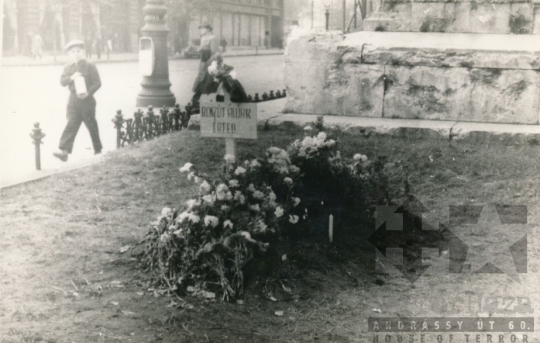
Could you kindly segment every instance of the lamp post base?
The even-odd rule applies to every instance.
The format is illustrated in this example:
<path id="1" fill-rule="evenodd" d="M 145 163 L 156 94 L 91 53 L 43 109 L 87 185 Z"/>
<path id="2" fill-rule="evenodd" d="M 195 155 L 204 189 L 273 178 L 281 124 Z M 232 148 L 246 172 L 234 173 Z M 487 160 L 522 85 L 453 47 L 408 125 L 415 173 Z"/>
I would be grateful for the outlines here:
<path id="1" fill-rule="evenodd" d="M 146 0 L 146 5 L 143 10 L 145 15 L 144 19 L 145 25 L 141 30 L 142 36 L 146 41 L 150 41 L 153 49 L 153 65 L 149 72 L 143 73 L 141 84 L 141 89 L 137 97 L 136 101 L 137 107 L 144 107 L 153 106 L 156 108 L 165 106 L 173 108 L 176 103 L 175 97 L 170 90 L 171 84 L 169 80 L 169 73 L 167 47 L 167 42 L 168 30 L 165 19 L 167 12 L 164 0 Z"/>
<path id="2" fill-rule="evenodd" d="M 169 96 L 158 97 L 154 96 L 147 96 L 139 95 L 136 100 L 136 106 L 139 107 L 143 107 L 154 106 L 155 108 L 164 107 L 162 106 L 170 107 L 174 107 L 176 103 L 175 97 L 173 95 Z"/>

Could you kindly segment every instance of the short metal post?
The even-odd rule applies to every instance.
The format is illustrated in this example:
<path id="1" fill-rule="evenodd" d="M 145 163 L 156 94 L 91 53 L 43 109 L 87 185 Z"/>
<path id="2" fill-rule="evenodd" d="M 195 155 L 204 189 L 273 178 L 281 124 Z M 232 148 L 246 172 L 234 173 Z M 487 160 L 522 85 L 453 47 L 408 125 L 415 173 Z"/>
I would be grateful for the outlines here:
<path id="1" fill-rule="evenodd" d="M 168 123 L 168 108 L 165 106 L 164 105 L 160 111 L 161 117 L 160 129 L 162 135 L 168 132 L 168 127 L 167 129 Z"/>
<path id="2" fill-rule="evenodd" d="M 147 115 L 148 121 L 146 129 L 147 129 L 146 136 L 147 139 L 152 139 L 154 135 L 153 136 L 154 122 L 154 118 L 155 116 L 153 110 L 153 106 L 149 106 Z"/>
<path id="3" fill-rule="evenodd" d="M 39 123 L 35 123 L 32 132 L 30 133 L 30 137 L 31 137 L 35 146 L 35 166 L 37 171 L 41 170 L 40 151 L 40 146 L 42 143 L 43 145 L 42 140 L 45 136 L 45 135 L 42 131 L 39 126 L 40 125 Z"/>
<path id="4" fill-rule="evenodd" d="M 122 129 L 124 121 L 122 111 L 118 110 L 116 115 L 114 119 L 112 120 L 114 124 L 117 131 L 117 148 L 120 148 L 122 145 Z"/>
<path id="5" fill-rule="evenodd" d="M 135 125 L 135 137 L 134 141 L 142 141 L 143 137 L 142 126 L 143 126 L 142 119 L 144 115 L 144 113 L 139 109 L 138 111 L 134 113 Z"/>
<path id="6" fill-rule="evenodd" d="M 182 128 L 180 126 L 181 112 L 179 104 L 176 104 L 175 107 L 173 114 L 174 122 L 174 130 L 178 131 Z"/>

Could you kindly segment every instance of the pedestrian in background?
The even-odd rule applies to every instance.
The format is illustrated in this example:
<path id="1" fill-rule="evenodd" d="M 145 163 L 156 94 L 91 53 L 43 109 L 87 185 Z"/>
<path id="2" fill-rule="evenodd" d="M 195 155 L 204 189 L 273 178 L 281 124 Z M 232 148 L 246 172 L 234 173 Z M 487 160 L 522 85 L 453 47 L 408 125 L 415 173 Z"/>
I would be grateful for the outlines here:
<path id="1" fill-rule="evenodd" d="M 86 37 L 84 44 L 84 46 L 86 53 L 86 59 L 91 59 L 92 57 L 92 50 L 93 40 L 89 33 Z"/>
<path id="2" fill-rule="evenodd" d="M 27 46 L 27 50 L 29 57 L 33 58 L 33 38 L 34 34 L 31 32 L 30 31 L 27 35 L 26 39 L 28 40 L 26 42 Z"/>
<path id="3" fill-rule="evenodd" d="M 34 60 L 38 59 L 36 58 L 39 57 L 41 61 L 42 57 L 43 38 L 37 33 L 35 34 L 34 34 L 32 42 L 32 53 Z"/>
<path id="4" fill-rule="evenodd" d="M 65 66 L 60 81 L 61 85 L 68 88 L 70 92 L 67 108 L 67 124 L 61 137 L 59 147 L 60 151 L 53 154 L 56 157 L 65 162 L 72 151 L 74 142 L 79 129 L 83 121 L 89 132 L 92 140 L 95 155 L 101 153 L 102 149 L 97 122 L 95 118 L 96 114 L 96 101 L 93 95 L 101 88 L 101 82 L 98 70 L 94 64 L 85 60 L 85 42 L 78 40 L 73 40 L 66 45 L 65 49 L 71 61 L 72 62 Z"/>
<path id="5" fill-rule="evenodd" d="M 220 47 L 219 39 L 213 35 L 213 27 L 208 23 L 203 23 L 199 28 L 201 37 L 201 41 L 199 50 L 200 56 L 199 72 L 196 78 L 192 89 L 194 93 L 191 102 L 195 108 L 199 108 L 199 100 L 205 89 L 205 87 L 208 83 L 213 81 L 213 77 L 209 75 L 208 68 L 217 57 L 219 54 L 219 45 Z"/>
<path id="6" fill-rule="evenodd" d="M 266 49 L 269 49 L 270 45 L 270 33 L 269 31 L 265 31 L 264 41 L 264 45 Z"/>
<path id="7" fill-rule="evenodd" d="M 221 42 L 222 52 L 224 53 L 226 52 L 227 44 L 228 44 L 227 40 L 223 37 L 221 40 Z"/>
<path id="8" fill-rule="evenodd" d="M 108 61 L 109 59 L 110 61 L 110 55 L 112 48 L 112 43 L 110 40 L 110 34 L 108 29 L 104 26 L 102 26 L 101 31 L 102 33 L 101 38 L 102 50 L 106 53 Z"/>
<path id="9" fill-rule="evenodd" d="M 102 43 L 101 37 L 99 35 L 96 37 L 95 44 L 96 50 L 96 54 L 98 59 L 101 59 Z"/>

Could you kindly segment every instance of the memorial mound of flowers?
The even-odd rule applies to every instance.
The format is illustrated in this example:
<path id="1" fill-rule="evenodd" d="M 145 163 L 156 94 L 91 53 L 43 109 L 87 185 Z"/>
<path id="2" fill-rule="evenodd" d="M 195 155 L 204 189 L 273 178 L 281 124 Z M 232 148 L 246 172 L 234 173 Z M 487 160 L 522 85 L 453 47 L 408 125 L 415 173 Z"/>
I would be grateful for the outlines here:
<path id="1" fill-rule="evenodd" d="M 276 247 L 295 246 L 304 240 L 311 240 L 322 246 L 329 246 L 328 225 L 330 214 L 341 222 L 356 223 L 349 226 L 350 231 L 360 230 L 372 220 L 376 205 L 389 204 L 392 195 L 388 188 L 387 172 L 388 166 L 384 158 L 369 158 L 361 153 L 347 158 L 341 155 L 338 149 L 338 143 L 322 130 L 322 123 L 318 123 L 315 130 L 307 126 L 303 140 L 296 140 L 285 149 L 273 146 L 266 150 L 266 156 L 244 160 L 226 154 L 222 171 L 217 179 L 211 180 L 189 162 L 179 169 L 181 175 L 194 183 L 199 194 L 179 209 L 164 208 L 140 244 L 144 247 L 141 263 L 157 282 L 175 291 L 191 292 L 208 297 L 220 296 L 224 299 L 240 298 L 244 291 L 246 266 L 265 260 L 278 263 L 287 256 Z"/>

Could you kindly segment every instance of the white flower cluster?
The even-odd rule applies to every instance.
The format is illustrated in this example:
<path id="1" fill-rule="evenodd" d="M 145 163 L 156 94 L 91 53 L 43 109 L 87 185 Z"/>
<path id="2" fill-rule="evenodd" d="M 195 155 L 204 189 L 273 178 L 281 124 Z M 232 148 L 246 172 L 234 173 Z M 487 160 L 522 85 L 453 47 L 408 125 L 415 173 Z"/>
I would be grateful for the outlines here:
<path id="1" fill-rule="evenodd" d="M 233 199 L 243 205 L 244 203 L 245 205 L 245 197 L 240 191 L 236 191 Z"/>
<path id="2" fill-rule="evenodd" d="M 205 205 L 212 206 L 213 206 L 216 200 L 216 195 L 214 194 L 208 194 L 203 196 L 202 195 L 202 199 Z"/>
<path id="3" fill-rule="evenodd" d="M 205 195 L 211 192 L 211 186 L 206 180 L 204 181 L 203 181 L 199 187 L 199 190 L 202 195 Z"/>
<path id="4" fill-rule="evenodd" d="M 188 210 L 190 210 L 190 211 L 195 209 L 202 204 L 198 201 L 194 199 L 191 199 L 186 202 L 186 203 L 188 206 Z"/>
<path id="5" fill-rule="evenodd" d="M 219 225 L 219 218 L 210 215 L 206 215 L 204 219 L 204 223 L 206 227 L 210 226 L 214 228 Z"/>
<path id="6" fill-rule="evenodd" d="M 298 156 L 310 158 L 317 154 L 321 148 L 329 148 L 333 147 L 336 143 L 336 141 L 332 139 L 327 139 L 327 135 L 323 132 L 319 132 L 316 136 L 307 136 L 301 141 L 297 140 L 293 143 L 293 147 L 298 148 Z M 306 130 L 307 133 L 311 130 Z"/>
<path id="7" fill-rule="evenodd" d="M 197 175 L 196 171 L 193 170 L 193 164 L 189 162 L 187 163 L 185 163 L 183 167 L 179 168 L 179 171 L 182 173 L 188 173 L 187 178 L 189 181 L 193 181 L 197 184 L 201 183 L 202 181 L 202 179 L 198 176 Z"/>
<path id="8" fill-rule="evenodd" d="M 359 153 L 358 153 L 353 156 L 354 164 L 350 166 L 352 173 L 362 180 L 366 180 L 370 175 L 367 169 L 366 168 L 370 163 L 368 157 Z"/>
<path id="9" fill-rule="evenodd" d="M 197 215 L 188 211 L 185 211 L 179 215 L 176 219 L 178 223 L 183 223 L 187 218 L 188 220 L 188 221 L 194 224 L 196 224 L 200 222 L 200 217 Z"/>
<path id="10" fill-rule="evenodd" d="M 233 198 L 232 194 L 228 187 L 224 184 L 220 184 L 217 188 L 216 193 L 217 200 L 223 201 L 224 200 L 232 200 Z"/>
<path id="11" fill-rule="evenodd" d="M 289 174 L 289 167 L 291 163 L 290 161 L 289 154 L 285 150 L 275 147 L 273 147 L 267 150 L 268 157 L 267 161 L 274 166 L 275 170 L 282 174 Z"/>
<path id="12" fill-rule="evenodd" d="M 185 165 L 178 170 L 182 173 L 184 173 L 189 172 L 193 166 L 193 164 L 188 162 L 189 163 L 185 163 Z"/>
<path id="13" fill-rule="evenodd" d="M 366 162 L 368 161 L 368 157 L 365 155 L 363 155 L 358 153 L 353 156 L 353 160 L 356 162 L 363 161 L 361 162 Z"/>
<path id="14" fill-rule="evenodd" d="M 268 167 L 282 175 L 282 183 L 292 190 L 301 168 L 291 164 L 288 152 L 282 148 L 273 147 L 267 150 L 267 157 L 266 161 L 255 159 L 245 161 L 239 164 L 235 156 L 228 154 L 224 156 L 228 177 L 226 181 L 215 186 L 199 175 L 192 163 L 186 163 L 179 169 L 181 173 L 187 174 L 187 179 L 196 183 L 199 193 L 198 197 L 187 201 L 187 209 L 177 216 L 174 224 L 170 226 L 168 232 L 178 236 L 204 234 L 194 228 L 208 229 L 221 227 L 226 230 L 238 231 L 242 227 L 251 227 L 252 233 L 276 232 L 268 225 L 274 225 L 272 220 L 268 221 L 268 215 L 272 214 L 280 223 L 297 224 L 300 220 L 300 215 L 289 212 L 292 208 L 297 207 L 301 202 L 300 198 L 291 196 L 286 204 L 280 206 L 277 202 L 277 196 L 270 186 L 255 186 L 256 182 L 252 182 L 246 187 L 247 181 L 257 174 L 259 168 Z M 233 223 L 236 214 L 230 210 L 243 209 L 249 211 L 247 218 L 248 222 L 242 221 Z M 325 135 L 320 134 L 312 139 L 314 146 L 328 145 Z M 162 217 L 175 218 L 176 211 L 165 207 L 162 212 Z M 245 239 L 252 239 L 248 232 L 243 231 Z"/>

